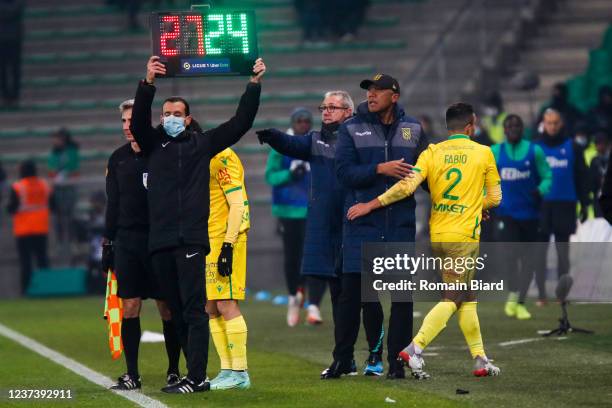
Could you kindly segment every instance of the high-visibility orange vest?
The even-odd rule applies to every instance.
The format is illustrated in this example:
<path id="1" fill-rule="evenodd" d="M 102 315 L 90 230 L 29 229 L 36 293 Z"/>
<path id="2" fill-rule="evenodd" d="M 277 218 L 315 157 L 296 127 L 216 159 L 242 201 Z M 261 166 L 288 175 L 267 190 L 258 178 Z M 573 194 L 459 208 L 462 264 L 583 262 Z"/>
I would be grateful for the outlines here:
<path id="1" fill-rule="evenodd" d="M 48 234 L 49 230 L 49 199 L 51 190 L 49 186 L 44 180 L 37 177 L 27 177 L 15 182 L 12 186 L 19 199 L 19 206 L 13 217 L 13 232 L 16 237 L 32 235 L 37 235 Z"/>

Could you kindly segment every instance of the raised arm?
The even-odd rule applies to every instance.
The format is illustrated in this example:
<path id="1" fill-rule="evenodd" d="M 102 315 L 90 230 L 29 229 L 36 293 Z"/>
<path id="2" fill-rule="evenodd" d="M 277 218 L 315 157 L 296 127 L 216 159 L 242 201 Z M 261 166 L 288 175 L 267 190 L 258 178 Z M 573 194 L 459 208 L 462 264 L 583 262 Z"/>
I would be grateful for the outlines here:
<path id="1" fill-rule="evenodd" d="M 252 126 L 259 107 L 261 90 L 261 86 L 260 81 L 266 70 L 266 66 L 261 58 L 256 61 L 253 70 L 254 74 L 247 85 L 246 89 L 241 98 L 235 114 L 231 119 L 215 128 L 205 132 L 206 137 L 210 139 L 211 152 L 211 156 L 215 155 L 239 141 L 240 139 Z"/>
<path id="2" fill-rule="evenodd" d="M 307 161 L 309 161 L 311 157 L 312 133 L 300 136 L 292 136 L 275 129 L 265 129 L 256 132 L 259 140 L 261 144 L 266 143 L 270 145 L 275 150 L 283 155 Z"/>
<path id="3" fill-rule="evenodd" d="M 165 68 L 157 56 L 152 56 L 147 63 L 147 74 L 145 79 L 139 82 L 132 111 L 132 116 L 130 130 L 135 140 L 143 152 L 147 153 L 151 151 L 157 141 L 157 134 L 154 128 L 152 127 L 151 108 L 156 89 L 154 83 L 156 74 L 165 74 Z"/>

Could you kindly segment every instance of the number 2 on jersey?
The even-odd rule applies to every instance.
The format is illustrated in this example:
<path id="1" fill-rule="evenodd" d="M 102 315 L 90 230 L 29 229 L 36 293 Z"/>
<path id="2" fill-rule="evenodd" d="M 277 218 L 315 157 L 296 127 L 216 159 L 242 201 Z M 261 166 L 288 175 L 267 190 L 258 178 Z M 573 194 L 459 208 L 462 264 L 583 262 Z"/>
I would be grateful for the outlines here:
<path id="1" fill-rule="evenodd" d="M 459 196 L 449 194 L 457 185 L 461 181 L 462 177 L 461 171 L 457 168 L 452 168 L 447 171 L 446 176 L 446 180 L 450 180 L 454 173 L 455 177 L 443 194 L 443 198 L 451 200 L 458 200 Z"/>

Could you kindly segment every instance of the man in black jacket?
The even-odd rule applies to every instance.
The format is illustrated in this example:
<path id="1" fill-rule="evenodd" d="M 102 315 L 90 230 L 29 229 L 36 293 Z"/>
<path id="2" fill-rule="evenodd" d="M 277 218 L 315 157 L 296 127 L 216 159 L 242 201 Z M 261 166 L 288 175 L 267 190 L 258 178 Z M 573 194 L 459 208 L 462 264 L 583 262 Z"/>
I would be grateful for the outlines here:
<path id="1" fill-rule="evenodd" d="M 253 69 L 254 74 L 241 98 L 236 114 L 228 121 L 213 129 L 203 132 L 190 126 L 192 122 L 188 102 L 179 97 L 167 98 L 162 107 L 162 123 L 155 128 L 151 127 L 151 106 L 155 92 L 154 81 L 156 75 L 165 75 L 165 68 L 156 55 L 148 60 L 146 78 L 139 83 L 134 103 L 131 130 L 136 141 L 148 158 L 148 195 L 150 230 L 149 244 L 154 270 L 161 278 L 162 286 L 183 348 L 186 353 L 188 374 L 179 384 L 163 388 L 164 393 L 189 393 L 209 390 L 210 385 L 205 381 L 208 352 L 209 330 L 208 316 L 205 311 L 206 296 L 205 289 L 205 258 L 210 250 L 208 236 L 209 196 L 209 169 L 210 159 L 223 150 L 237 142 L 251 127 L 259 106 L 260 80 L 266 69 L 262 59 L 257 60 Z"/>
<path id="2" fill-rule="evenodd" d="M 123 314 L 121 328 L 121 334 L 127 370 L 111 388 L 119 390 L 141 389 L 141 384 L 138 367 L 138 354 L 141 335 L 140 314 L 143 299 L 150 298 L 155 299 L 163 324 L 163 330 L 169 363 L 167 373 L 167 385 L 172 385 L 180 381 L 178 366 L 180 351 L 180 346 L 176 331 L 171 319 L 171 314 L 162 296 L 157 280 L 154 276 L 148 251 L 148 231 L 149 227 L 147 197 L 147 163 L 146 158 L 130 132 L 130 125 L 134 100 L 126 100 L 120 106 L 123 133 L 128 142 L 116 150 L 109 158 L 106 175 L 106 185 L 107 201 L 103 245 L 103 270 L 114 269 L 117 277 L 118 295 L 123 301 Z"/>

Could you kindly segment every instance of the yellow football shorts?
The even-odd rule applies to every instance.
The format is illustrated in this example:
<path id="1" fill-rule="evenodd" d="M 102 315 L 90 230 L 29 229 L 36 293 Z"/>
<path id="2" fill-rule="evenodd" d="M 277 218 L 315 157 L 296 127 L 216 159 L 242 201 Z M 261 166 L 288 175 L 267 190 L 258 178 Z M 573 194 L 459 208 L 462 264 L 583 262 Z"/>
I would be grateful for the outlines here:
<path id="1" fill-rule="evenodd" d="M 441 258 L 442 270 L 442 281 L 445 283 L 468 283 L 474 279 L 476 270 L 475 261 L 479 254 L 479 241 L 459 234 L 447 233 L 441 233 L 431 235 L 432 250 L 434 257 Z"/>
<path id="2" fill-rule="evenodd" d="M 232 274 L 226 278 L 219 275 L 217 267 L 217 263 L 223 242 L 223 237 L 210 240 L 211 251 L 206 258 L 206 289 L 207 299 L 214 300 L 245 300 L 246 276 L 247 248 L 247 233 L 239 235 L 233 250 Z"/>

